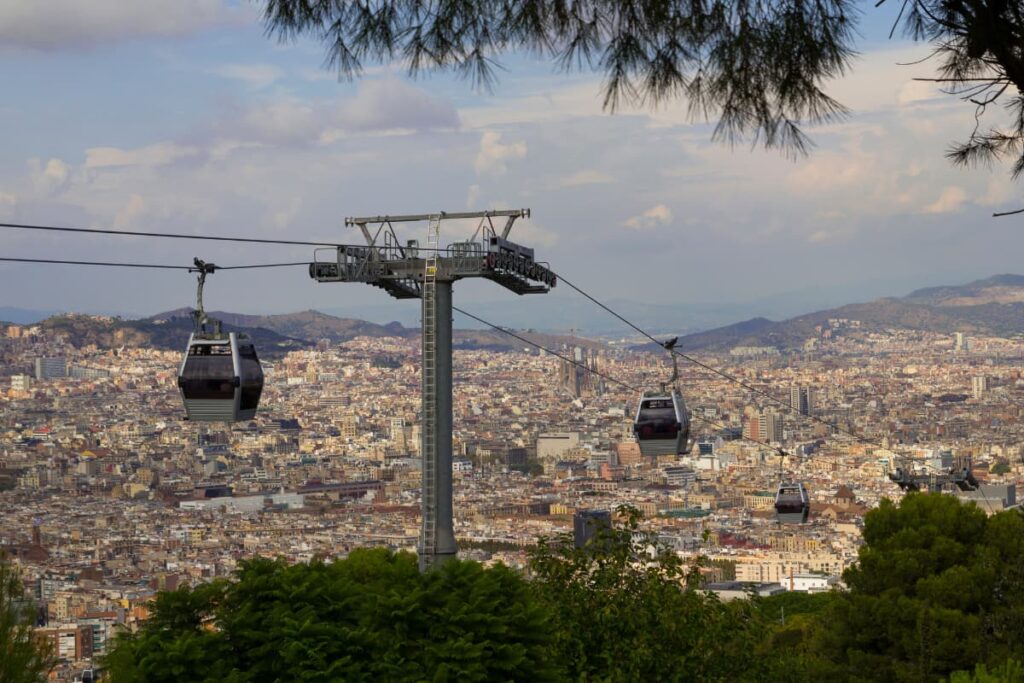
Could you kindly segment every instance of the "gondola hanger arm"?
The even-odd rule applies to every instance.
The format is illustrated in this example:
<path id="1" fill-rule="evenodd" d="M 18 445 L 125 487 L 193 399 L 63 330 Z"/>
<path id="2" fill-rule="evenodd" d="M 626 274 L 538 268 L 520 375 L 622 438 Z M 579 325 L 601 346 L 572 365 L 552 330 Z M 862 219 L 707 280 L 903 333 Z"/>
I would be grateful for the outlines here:
<path id="1" fill-rule="evenodd" d="M 194 259 L 195 268 L 190 268 L 190 272 L 194 272 L 198 273 L 197 296 L 197 307 L 193 314 L 195 325 L 197 330 L 204 330 L 208 320 L 204 309 L 203 298 L 203 290 L 207 275 L 215 272 L 218 268 L 215 264 L 206 262 L 196 257 Z"/>

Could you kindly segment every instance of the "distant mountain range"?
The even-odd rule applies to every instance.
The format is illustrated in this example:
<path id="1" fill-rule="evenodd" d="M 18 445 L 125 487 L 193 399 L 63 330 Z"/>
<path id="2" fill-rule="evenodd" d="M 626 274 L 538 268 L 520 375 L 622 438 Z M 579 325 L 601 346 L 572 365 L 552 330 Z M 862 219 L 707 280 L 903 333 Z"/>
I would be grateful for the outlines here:
<path id="1" fill-rule="evenodd" d="M 361 337 L 382 337 L 417 338 L 421 331 L 417 328 L 408 328 L 396 322 L 380 325 L 366 321 L 332 316 L 313 310 L 296 313 L 260 316 L 218 311 L 209 311 L 209 316 L 223 321 L 225 331 L 243 332 L 252 337 L 262 356 L 271 357 L 282 355 L 290 350 L 310 347 L 322 340 L 338 343 Z M 79 347 L 92 344 L 102 348 L 147 346 L 169 350 L 183 350 L 193 326 L 190 308 L 181 308 L 138 320 L 128 320 L 69 314 L 54 315 L 36 323 L 50 333 L 65 335 L 72 344 Z M 455 330 L 453 336 L 454 347 L 463 349 L 523 350 L 528 344 L 493 329 L 480 330 Z M 548 334 L 531 331 L 515 331 L 518 335 L 549 348 L 558 349 L 564 345 L 578 345 L 590 348 L 602 346 L 600 342 L 563 335 Z"/>
<path id="2" fill-rule="evenodd" d="M 770 346 L 782 350 L 798 348 L 809 338 L 816 336 L 815 327 L 828 324 L 829 319 L 842 318 L 861 321 L 858 334 L 893 328 L 952 333 L 1007 335 L 1024 333 L 1024 276 L 1006 274 L 957 286 L 932 287 L 915 291 L 906 296 L 845 305 L 777 321 L 759 317 L 681 337 L 677 348 L 684 350 L 726 351 L 736 346 Z M 421 330 L 395 322 L 381 324 L 311 310 L 277 315 L 248 315 L 216 311 L 209 314 L 224 321 L 226 329 L 247 332 L 265 355 L 281 354 L 292 348 L 307 348 L 324 339 L 336 344 L 360 337 L 418 338 Z M 74 345 L 95 344 L 102 347 L 147 345 L 171 350 L 183 348 L 192 326 L 190 309 L 181 308 L 138 320 L 107 319 L 65 314 L 51 316 L 38 323 L 46 329 L 64 333 Z M 526 344 L 494 329 L 457 329 L 453 335 L 456 348 L 507 350 L 521 350 Z M 532 329 L 515 333 L 550 348 L 559 349 L 564 345 L 599 347 L 604 344 L 569 334 L 540 333 Z M 0 309 L 0 314 L 14 312 L 26 315 L 2 315 L 13 322 L 35 322 L 31 312 L 20 309 Z M 649 331 L 658 335 L 663 331 L 651 325 Z"/>
<path id="3" fill-rule="evenodd" d="M 961 331 L 970 334 L 987 334 L 1003 336 L 1024 333 L 1024 275 L 1003 274 L 957 286 L 945 286 L 920 289 L 900 298 L 882 298 L 869 302 L 852 304 L 806 314 L 780 321 L 756 318 L 682 337 L 677 347 L 684 350 L 725 351 L 736 346 L 771 346 L 783 350 L 801 347 L 805 340 L 815 335 L 815 326 L 828 324 L 829 319 L 843 318 L 860 321 L 862 333 L 894 328 L 951 333 Z"/>

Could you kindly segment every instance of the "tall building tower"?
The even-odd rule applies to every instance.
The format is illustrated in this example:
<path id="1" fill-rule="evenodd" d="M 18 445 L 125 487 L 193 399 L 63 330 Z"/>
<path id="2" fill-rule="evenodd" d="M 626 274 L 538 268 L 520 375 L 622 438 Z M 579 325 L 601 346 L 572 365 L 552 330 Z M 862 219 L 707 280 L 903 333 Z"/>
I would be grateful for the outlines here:
<path id="1" fill-rule="evenodd" d="M 17 392 L 27 392 L 31 390 L 32 378 L 28 375 L 13 375 L 11 378 L 11 390 Z"/>
<path id="2" fill-rule="evenodd" d="M 589 390 L 589 373 L 587 369 L 586 356 L 586 350 L 576 345 L 573 350 L 573 358 L 576 364 L 572 366 L 573 372 L 573 396 L 577 397 L 582 396 L 584 392 Z"/>
<path id="3" fill-rule="evenodd" d="M 35 376 L 37 380 L 43 380 L 63 377 L 67 376 L 67 369 L 65 359 L 60 357 L 53 358 L 35 358 Z"/>
<path id="4" fill-rule="evenodd" d="M 988 390 L 989 386 L 987 376 L 974 376 L 972 379 L 972 390 L 973 398 L 977 400 L 981 399 Z"/>
<path id="5" fill-rule="evenodd" d="M 759 436 L 761 440 L 769 442 L 781 442 L 783 438 L 783 420 L 782 415 L 771 410 L 766 410 L 758 416 Z"/>
<path id="6" fill-rule="evenodd" d="M 757 441 L 763 440 L 761 426 L 761 415 L 755 412 L 743 419 L 742 438 Z"/>
<path id="7" fill-rule="evenodd" d="M 809 387 L 805 387 L 798 385 L 793 385 L 791 388 L 790 405 L 793 410 L 801 415 L 810 415 L 813 408 L 813 392 Z"/>
<path id="8" fill-rule="evenodd" d="M 581 548 L 600 533 L 602 529 L 606 530 L 612 527 L 610 511 L 606 510 L 586 509 L 588 510 L 577 510 L 574 514 L 573 522 L 574 530 L 574 547 Z"/>
<path id="9" fill-rule="evenodd" d="M 961 351 L 965 352 L 969 350 L 969 339 L 963 332 L 956 332 L 955 334 L 954 351 L 961 352 Z"/>

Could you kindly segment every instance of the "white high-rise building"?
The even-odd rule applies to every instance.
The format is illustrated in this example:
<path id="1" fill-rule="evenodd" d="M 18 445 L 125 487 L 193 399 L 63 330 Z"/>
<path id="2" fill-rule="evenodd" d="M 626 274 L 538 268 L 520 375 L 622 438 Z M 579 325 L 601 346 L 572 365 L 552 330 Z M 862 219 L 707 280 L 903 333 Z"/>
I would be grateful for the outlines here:
<path id="1" fill-rule="evenodd" d="M 972 378 L 972 390 L 973 398 L 977 400 L 982 398 L 989 388 L 988 377 L 984 376 L 976 376 Z"/>

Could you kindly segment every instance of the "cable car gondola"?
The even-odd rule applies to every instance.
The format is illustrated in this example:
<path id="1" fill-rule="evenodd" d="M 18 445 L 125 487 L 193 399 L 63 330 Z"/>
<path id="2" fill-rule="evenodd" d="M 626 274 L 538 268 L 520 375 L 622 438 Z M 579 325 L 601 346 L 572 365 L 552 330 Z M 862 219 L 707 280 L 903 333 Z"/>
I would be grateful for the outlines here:
<path id="1" fill-rule="evenodd" d="M 685 454 L 690 451 L 689 439 L 690 419 L 684 402 L 679 392 L 674 390 L 669 393 L 663 392 L 645 392 L 640 401 L 634 423 L 634 430 L 643 456 L 652 456 Z"/>
<path id="2" fill-rule="evenodd" d="M 672 389 L 663 384 L 661 391 L 644 392 L 639 401 L 633 428 L 642 456 L 678 455 L 690 453 L 690 416 L 681 394 L 675 386 L 678 376 L 678 369 L 675 355 L 672 350 L 677 339 L 674 338 L 662 345 L 672 354 L 673 374 L 670 382 Z"/>
<path id="3" fill-rule="evenodd" d="M 782 482 L 779 487 L 775 500 L 776 520 L 783 524 L 802 524 L 807 522 L 810 508 L 807 492 L 803 484 L 798 482 Z"/>
<path id="4" fill-rule="evenodd" d="M 195 329 L 190 338 L 179 372 L 178 383 L 188 421 L 231 422 L 255 418 L 263 385 L 263 374 L 254 345 L 247 335 L 238 333 L 224 333 L 221 329 L 221 322 L 207 317 L 203 308 L 202 293 L 206 275 L 215 271 L 216 266 L 195 258 L 196 270 L 199 274 L 197 309 L 194 313 Z"/>

